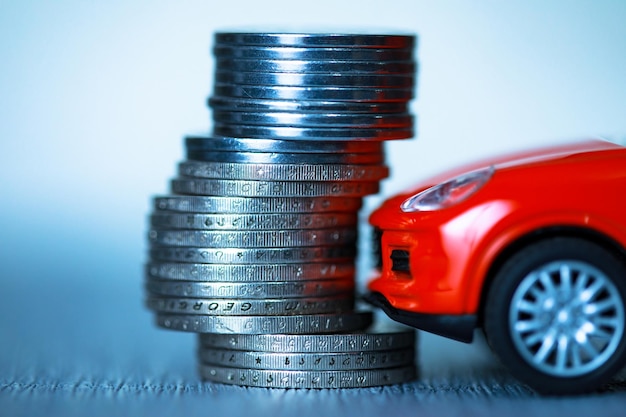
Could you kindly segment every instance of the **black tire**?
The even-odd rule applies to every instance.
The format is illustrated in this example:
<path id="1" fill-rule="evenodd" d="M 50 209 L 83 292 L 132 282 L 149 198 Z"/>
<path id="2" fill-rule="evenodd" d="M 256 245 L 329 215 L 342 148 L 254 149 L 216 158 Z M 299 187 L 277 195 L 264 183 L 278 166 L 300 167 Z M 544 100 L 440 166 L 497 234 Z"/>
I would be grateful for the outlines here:
<path id="1" fill-rule="evenodd" d="M 624 330 L 626 290 L 626 266 L 607 250 L 589 241 L 567 237 L 556 237 L 541 241 L 523 249 L 507 260 L 497 273 L 486 298 L 484 312 L 484 329 L 491 348 L 513 375 L 540 393 L 561 395 L 586 392 L 598 389 L 622 368 L 626 358 L 626 334 Z"/>

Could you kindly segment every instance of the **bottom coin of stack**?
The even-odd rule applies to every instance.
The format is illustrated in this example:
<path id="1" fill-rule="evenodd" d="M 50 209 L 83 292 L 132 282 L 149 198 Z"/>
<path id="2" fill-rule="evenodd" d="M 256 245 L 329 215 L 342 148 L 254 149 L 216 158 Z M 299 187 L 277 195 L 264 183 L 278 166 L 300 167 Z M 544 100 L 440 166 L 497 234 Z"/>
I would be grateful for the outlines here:
<path id="1" fill-rule="evenodd" d="M 198 347 L 199 371 L 204 380 L 236 385 L 272 388 L 355 388 L 394 384 L 406 382 L 416 377 L 415 359 L 416 337 L 415 330 L 408 328 L 383 328 L 375 326 L 365 331 L 335 334 L 200 334 Z"/>

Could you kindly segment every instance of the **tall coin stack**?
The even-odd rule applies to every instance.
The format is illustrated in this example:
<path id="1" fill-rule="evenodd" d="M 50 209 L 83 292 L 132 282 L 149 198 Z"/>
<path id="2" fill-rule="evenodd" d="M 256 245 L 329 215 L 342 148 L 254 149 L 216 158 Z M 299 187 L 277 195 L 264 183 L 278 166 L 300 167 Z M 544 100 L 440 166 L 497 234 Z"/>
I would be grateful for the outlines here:
<path id="1" fill-rule="evenodd" d="M 208 102 L 213 114 L 213 134 L 185 138 L 187 159 L 179 164 L 178 176 L 171 183 L 171 195 L 155 197 L 149 224 L 150 258 L 146 268 L 147 306 L 155 312 L 157 324 L 166 328 L 200 333 L 198 352 L 200 375 L 207 380 L 249 386 L 296 388 L 346 388 L 400 383 L 415 378 L 414 330 L 370 328 L 372 313 L 355 310 L 355 264 L 358 235 L 358 212 L 364 196 L 378 192 L 379 181 L 389 175 L 384 160 L 383 140 L 411 138 L 413 134 L 413 118 L 407 105 L 414 94 L 415 62 L 413 57 L 414 35 L 383 35 L 222 32 L 215 35 L 216 72 L 213 93 Z"/>

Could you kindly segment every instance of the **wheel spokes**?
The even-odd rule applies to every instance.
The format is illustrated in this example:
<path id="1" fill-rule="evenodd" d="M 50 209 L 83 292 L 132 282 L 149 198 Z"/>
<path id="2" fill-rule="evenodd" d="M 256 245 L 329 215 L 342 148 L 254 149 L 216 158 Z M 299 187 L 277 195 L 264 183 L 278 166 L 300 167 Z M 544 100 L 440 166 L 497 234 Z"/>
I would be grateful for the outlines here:
<path id="1" fill-rule="evenodd" d="M 598 368 L 604 364 L 613 353 L 622 336 L 624 329 L 624 308 L 620 294 L 610 279 L 602 272 L 589 264 L 577 261 L 560 261 L 547 264 L 531 272 L 520 283 L 514 294 L 509 312 L 509 318 L 512 340 L 521 355 L 533 366 L 546 373 L 562 377 L 580 375 Z"/>
<path id="2" fill-rule="evenodd" d="M 541 363 L 545 362 L 547 357 L 556 345 L 556 341 L 554 331 L 549 332 L 551 333 L 546 334 L 541 345 L 539 349 L 534 356 L 536 362 Z"/>
<path id="3" fill-rule="evenodd" d="M 556 363 L 555 365 L 556 369 L 562 372 L 566 369 L 570 348 L 570 340 L 568 336 L 564 334 L 560 334 L 558 340 L 556 355 Z"/>
<path id="4" fill-rule="evenodd" d="M 571 297 L 572 287 L 572 272 L 568 264 L 562 264 L 560 268 L 559 273 L 560 282 L 558 285 L 558 289 L 562 297 L 569 298 Z"/>

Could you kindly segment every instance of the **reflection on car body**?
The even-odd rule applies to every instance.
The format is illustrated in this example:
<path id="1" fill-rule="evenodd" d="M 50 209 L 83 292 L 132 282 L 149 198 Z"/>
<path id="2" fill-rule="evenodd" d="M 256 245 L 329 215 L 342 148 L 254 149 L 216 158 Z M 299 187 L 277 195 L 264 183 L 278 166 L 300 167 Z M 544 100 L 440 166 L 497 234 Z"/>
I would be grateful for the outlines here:
<path id="1" fill-rule="evenodd" d="M 612 377 L 626 361 L 625 309 L 626 293 L 626 209 L 626 147 L 605 140 L 593 139 L 519 153 L 478 163 L 448 172 L 415 187 L 412 191 L 390 198 L 370 216 L 370 223 L 374 226 L 379 263 L 377 275 L 369 284 L 368 301 L 382 308 L 393 319 L 431 332 L 467 342 L 471 341 L 475 327 L 483 328 L 490 346 L 514 375 L 540 392 L 562 394 L 593 390 Z"/>

